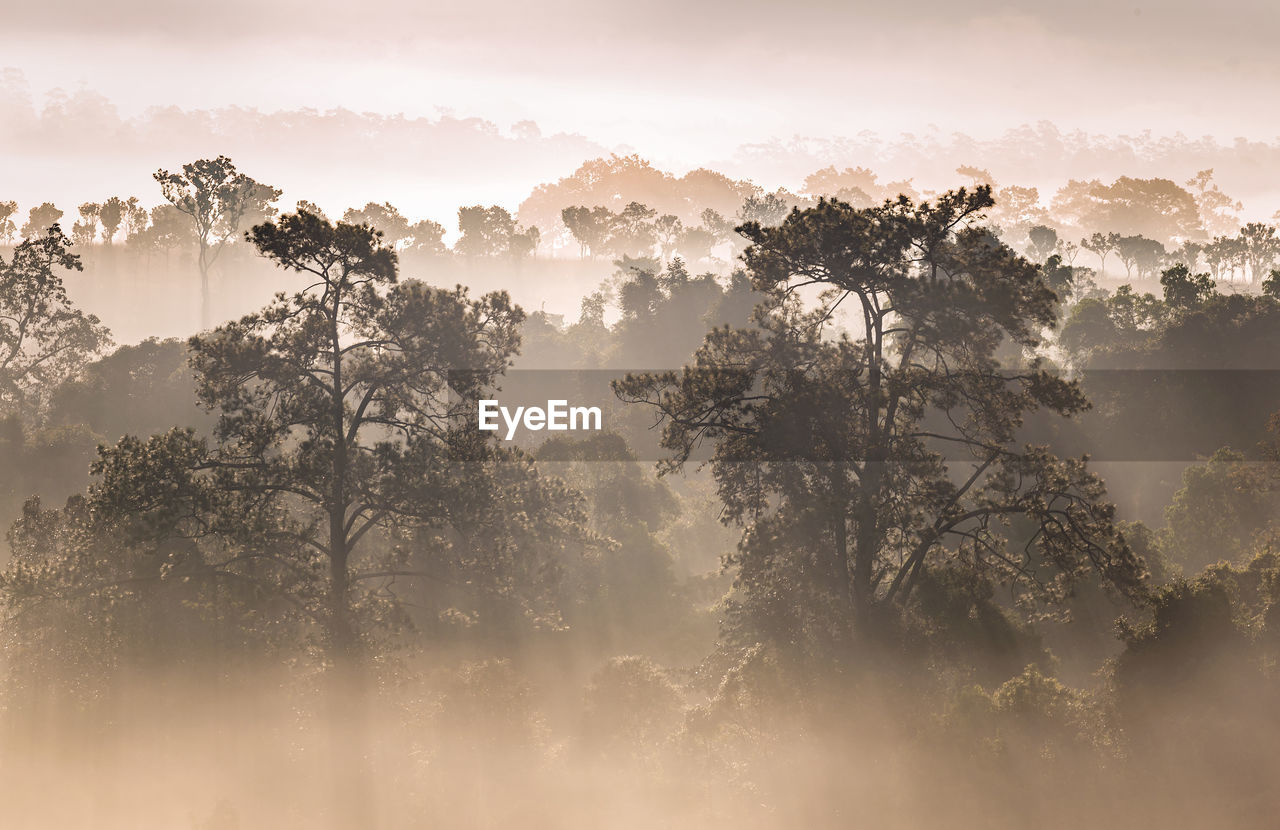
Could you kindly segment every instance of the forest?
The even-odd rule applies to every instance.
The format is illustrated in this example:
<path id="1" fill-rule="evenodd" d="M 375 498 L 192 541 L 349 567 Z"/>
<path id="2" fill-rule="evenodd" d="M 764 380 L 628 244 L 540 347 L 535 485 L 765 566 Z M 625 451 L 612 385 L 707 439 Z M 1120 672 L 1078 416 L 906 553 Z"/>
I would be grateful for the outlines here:
<path id="1" fill-rule="evenodd" d="M 1280 348 L 1280 214 L 1254 222 L 1207 169 L 1159 178 L 1071 179 L 1051 193 L 964 164 L 944 191 L 845 165 L 814 170 L 793 193 L 700 167 L 677 176 L 634 154 L 613 153 L 536 187 L 518 205 L 465 204 L 445 223 L 374 201 L 330 214 L 223 155 L 200 158 L 79 206 L 0 200 L 0 819 L 6 827 L 187 828 L 887 828 L 1268 827 L 1280 806 Z M 478 401 L 547 402 L 599 407 L 602 429 L 553 433 L 477 429 Z"/>

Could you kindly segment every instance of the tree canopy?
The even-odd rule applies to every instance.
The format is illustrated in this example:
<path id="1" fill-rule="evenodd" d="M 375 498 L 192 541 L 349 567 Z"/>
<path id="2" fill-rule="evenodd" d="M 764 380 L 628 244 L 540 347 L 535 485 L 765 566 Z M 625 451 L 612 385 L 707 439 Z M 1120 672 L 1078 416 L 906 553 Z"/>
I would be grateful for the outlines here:
<path id="1" fill-rule="evenodd" d="M 1121 591 L 1139 593 L 1143 567 L 1116 530 L 1101 484 L 1080 459 L 1058 459 L 1042 447 L 1017 444 L 1023 417 L 1038 409 L 1071 416 L 1087 406 L 1078 386 L 1021 355 L 1054 323 L 1057 299 L 1036 268 L 1003 246 L 976 222 L 991 203 L 989 187 L 946 193 L 934 203 L 895 202 L 863 210 L 833 199 L 793 213 L 776 229 L 749 222 L 738 229 L 752 242 L 743 257 L 756 290 L 767 294 L 751 329 L 719 329 L 709 334 L 692 365 L 679 372 L 633 375 L 615 385 L 621 398 L 654 406 L 663 425 L 668 469 L 680 468 L 704 441 L 712 444 L 711 463 L 728 516 L 749 526 L 736 559 L 739 621 L 758 622 L 788 604 L 788 614 L 805 616 L 808 636 L 841 624 L 863 630 L 882 612 L 907 604 L 926 572 L 962 569 L 1007 586 L 1022 600 L 1060 599 L 1079 576 L 1094 569 Z M 846 303 L 856 334 L 827 334 L 832 319 Z"/>

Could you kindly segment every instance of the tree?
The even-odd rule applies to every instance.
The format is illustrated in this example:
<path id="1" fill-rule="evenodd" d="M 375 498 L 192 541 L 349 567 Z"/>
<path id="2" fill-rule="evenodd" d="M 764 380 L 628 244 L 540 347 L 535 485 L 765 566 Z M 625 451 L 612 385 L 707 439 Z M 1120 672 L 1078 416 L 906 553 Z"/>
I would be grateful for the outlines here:
<path id="1" fill-rule="evenodd" d="M 749 223 L 739 229 L 752 243 L 743 256 L 756 290 L 766 293 L 752 329 L 717 328 L 684 371 L 629 376 L 614 387 L 623 400 L 652 405 L 664 423 L 663 444 L 671 453 L 663 469 L 680 469 L 701 442 L 713 443 L 711 462 L 727 517 L 748 527 L 739 549 L 731 624 L 752 639 L 778 619 L 804 618 L 804 636 L 820 639 L 836 629 L 865 636 L 876 619 L 893 619 L 928 575 L 957 570 L 1008 584 L 1025 600 L 1060 600 L 1071 581 L 1092 568 L 1129 593 L 1138 593 L 1142 567 L 1112 524 L 1113 508 L 1101 501 L 1103 487 L 1080 460 L 1057 459 L 1043 448 L 1016 446 L 1017 429 L 1035 408 L 1068 416 L 1087 406 L 1078 386 L 1043 369 L 1038 361 L 1002 367 L 998 355 L 1037 345 L 1039 332 L 1054 324 L 1057 300 L 1036 269 L 974 223 L 992 203 L 989 188 L 946 193 L 934 204 L 901 200 L 864 211 L 834 200 L 792 214 L 776 229 Z M 846 301 L 861 325 L 857 337 L 827 333 L 835 308 Z M 823 290 L 817 308 L 805 308 L 795 293 L 806 286 Z"/>
<path id="2" fill-rule="evenodd" d="M 541 233 L 537 226 L 520 229 L 511 236 L 508 248 L 509 256 L 517 262 L 527 257 L 533 257 L 541 240 Z"/>
<path id="3" fill-rule="evenodd" d="M 188 349 L 183 341 L 149 339 L 137 344 L 121 346 L 87 365 L 58 385 L 51 395 L 48 406 L 48 422 L 52 425 L 71 427 L 82 424 L 103 442 L 114 443 L 127 434 L 146 435 L 163 432 L 174 426 L 195 428 L 206 435 L 213 427 L 213 418 L 196 405 L 194 380 L 188 362 Z"/>
<path id="4" fill-rule="evenodd" d="M 518 345 L 517 326 L 524 316 L 502 293 L 470 301 L 464 289 L 445 291 L 397 279 L 395 254 L 368 225 L 331 224 L 303 212 L 255 227 L 249 238 L 273 263 L 313 280 L 311 287 L 291 297 L 279 296 L 272 306 L 190 341 L 200 400 L 221 413 L 217 433 L 220 456 L 234 472 L 232 486 L 265 492 L 290 492 L 321 517 L 315 544 L 329 565 L 327 631 L 335 658 L 351 657 L 358 648 L 350 607 L 351 564 L 363 536 L 406 511 L 422 509 L 409 477 L 439 475 L 437 465 L 447 460 L 454 420 L 507 366 Z"/>
<path id="5" fill-rule="evenodd" d="M 125 202 L 123 223 L 126 241 L 131 237 L 144 231 L 149 223 L 149 212 L 141 206 L 137 197 L 131 197 Z"/>
<path id="6" fill-rule="evenodd" d="M 653 221 L 656 214 L 656 210 L 633 200 L 616 215 L 610 237 L 609 248 L 616 256 L 649 256 L 652 252 L 657 237 Z"/>
<path id="7" fill-rule="evenodd" d="M 357 210 L 353 208 L 347 210 L 341 219 L 344 223 L 353 225 L 366 224 L 382 233 L 385 243 L 394 249 L 400 249 L 403 243 L 410 235 L 410 223 L 390 202 L 379 204 L 369 202 L 363 209 Z"/>
<path id="8" fill-rule="evenodd" d="M 1240 238 L 1218 236 L 1204 246 L 1202 251 L 1215 282 L 1223 279 L 1223 270 L 1227 269 L 1227 277 L 1229 281 L 1234 281 L 1234 276 L 1237 263 L 1244 257 L 1243 246 Z"/>
<path id="9" fill-rule="evenodd" d="M 1081 240 L 1080 246 L 1098 256 L 1100 261 L 1099 275 L 1105 274 L 1105 260 L 1107 255 L 1115 250 L 1120 238 L 1119 234 L 1113 233 L 1104 233 L 1095 232 L 1090 237 Z"/>
<path id="10" fill-rule="evenodd" d="M 995 180 L 989 170 L 970 165 L 961 165 L 956 168 L 955 172 L 959 175 L 970 179 L 970 187 L 974 188 L 985 185 L 995 190 L 996 186 Z"/>
<path id="11" fill-rule="evenodd" d="M 1183 310 L 1197 307 L 1216 292 L 1215 283 L 1208 273 L 1193 274 L 1186 264 L 1179 263 L 1162 272 L 1160 281 L 1164 291 L 1164 299 L 1169 306 Z"/>
<path id="12" fill-rule="evenodd" d="M 206 330 L 211 324 L 210 289 L 210 271 L 228 242 L 255 220 L 272 216 L 276 210 L 270 205 L 281 195 L 279 190 L 262 184 L 237 170 L 233 162 L 224 155 L 212 160 L 202 159 L 184 165 L 180 174 L 160 169 L 153 176 L 160 185 L 165 199 L 193 222 L 198 248 L 197 262 L 201 283 L 201 327 Z"/>
<path id="13" fill-rule="evenodd" d="M 440 257 L 447 254 L 447 248 L 444 243 L 445 227 L 441 224 L 432 220 L 420 220 L 409 227 L 409 242 L 407 249 L 419 254 L 434 257 Z"/>
<path id="14" fill-rule="evenodd" d="M 1158 239 L 1180 241 L 1204 236 L 1198 208 L 1192 195 L 1172 181 L 1165 179 L 1138 179 L 1122 176 L 1108 186 L 1097 180 L 1087 182 L 1071 181 L 1059 191 L 1054 200 L 1055 215 L 1088 231 L 1099 228 L 1114 229 L 1122 235 L 1141 236 Z"/>
<path id="15" fill-rule="evenodd" d="M 1121 237 L 1116 241 L 1115 249 L 1126 269 L 1126 277 L 1132 277 L 1133 268 L 1137 269 L 1139 278 L 1150 276 L 1158 267 L 1165 253 L 1164 247 L 1157 241 L 1140 236 Z"/>
<path id="16" fill-rule="evenodd" d="M 599 206 L 592 208 L 581 206 L 563 208 L 561 215 L 563 223 L 580 246 L 580 255 L 584 258 L 589 255 L 593 257 L 605 252 L 614 222 L 614 214 L 606 207 Z"/>
<path id="17" fill-rule="evenodd" d="M 1061 342 L 1069 351 L 1079 354 L 1089 350 L 1107 350 L 1119 345 L 1130 347 L 1137 345 L 1162 328 L 1168 319 L 1168 308 L 1161 300 L 1150 293 L 1137 294 L 1129 284 L 1119 286 L 1112 296 L 1105 299 L 1092 298 L 1082 301 L 1073 311 L 1062 331 Z"/>
<path id="18" fill-rule="evenodd" d="M 1069 302 L 1076 292 L 1076 284 L 1077 276 L 1074 268 L 1068 265 L 1064 265 L 1061 256 L 1055 253 L 1050 255 L 1041 266 L 1041 270 L 1045 283 L 1063 303 Z"/>
<path id="19" fill-rule="evenodd" d="M 1033 259 L 1038 262 L 1043 262 L 1053 253 L 1058 244 L 1058 234 L 1054 229 L 1043 225 L 1033 225 L 1028 232 L 1029 245 L 1028 249 Z"/>
<path id="20" fill-rule="evenodd" d="M 649 162 L 636 156 L 614 156 L 608 159 L 593 159 L 585 162 L 571 175 L 554 184 L 539 185 L 519 207 L 518 214 L 522 223 L 553 227 L 567 205 L 596 205 L 618 213 L 633 201 L 646 205 L 660 214 L 674 214 L 687 224 L 696 220 L 698 211 L 709 206 L 723 213 L 730 213 L 738 208 L 746 196 L 760 190 L 749 182 L 732 180 L 723 175 L 707 169 L 696 169 L 679 178 L 656 169 Z"/>
<path id="21" fill-rule="evenodd" d="M 1179 262 L 1186 265 L 1189 269 L 1193 271 L 1197 268 L 1199 259 L 1204 250 L 1204 244 L 1189 240 L 1184 242 L 1171 255 L 1175 262 Z"/>
<path id="22" fill-rule="evenodd" d="M 846 168 L 840 172 L 834 165 L 806 176 L 803 192 L 816 196 L 838 197 L 841 192 L 858 192 L 865 196 L 867 202 L 871 203 L 883 195 L 883 188 L 878 182 L 878 175 L 864 167 Z"/>
<path id="23" fill-rule="evenodd" d="M 541 478 L 528 455 L 498 447 L 494 438 L 475 429 L 476 400 L 493 395 L 494 384 L 516 352 L 523 315 L 502 292 L 471 300 L 463 287 L 447 291 L 397 277 L 397 254 L 368 225 L 333 224 L 304 212 L 254 227 L 249 239 L 266 257 L 302 280 L 301 291 L 279 295 L 267 308 L 189 340 L 198 399 L 218 416 L 211 440 L 180 428 L 146 439 L 127 437 L 100 453 L 88 499 L 80 498 L 58 517 L 32 508 L 22 542 L 50 528 L 71 544 L 27 560 L 20 572 L 0 577 L 0 589 L 33 604 L 68 602 L 70 611 L 95 610 L 94 623 L 109 615 L 156 618 L 150 599 L 167 590 L 193 616 L 210 601 L 209 585 L 230 587 L 244 596 L 241 639 L 278 637 L 317 646 L 329 693 L 336 821 L 342 828 L 370 824 L 369 773 L 362 741 L 364 693 L 379 641 L 406 623 L 405 608 L 388 588 L 444 584 L 445 609 L 536 627 L 561 627 L 552 590 L 560 566 L 586 547 L 578 495 L 555 480 Z"/>
<path id="24" fill-rule="evenodd" d="M 64 213 L 48 201 L 39 206 L 30 209 L 28 219 L 21 229 L 21 234 L 24 239 L 43 237 L 49 229 L 60 221 Z"/>
<path id="25" fill-rule="evenodd" d="M 152 252 L 163 252 L 166 262 L 173 250 L 196 247 L 198 243 L 193 226 L 188 216 L 172 205 L 165 203 L 152 208 L 149 215 L 142 208 L 130 218 L 131 231 L 126 239 L 126 245 L 143 252 L 149 263 Z"/>
<path id="26" fill-rule="evenodd" d="M 102 242 L 107 245 L 111 245 L 125 218 L 127 209 L 127 203 L 118 197 L 112 196 L 100 206 L 99 217 L 102 227 Z"/>
<path id="27" fill-rule="evenodd" d="M 715 234 L 703 227 L 685 228 L 681 233 L 677 243 L 677 248 L 684 257 L 691 262 L 703 262 L 711 257 L 711 253 L 716 241 Z"/>
<path id="28" fill-rule="evenodd" d="M 458 225 L 461 235 L 454 249 L 460 255 L 471 257 L 492 257 L 507 256 L 518 260 L 532 253 L 536 247 L 540 235 L 536 228 L 519 227 L 510 213 L 500 206 L 485 207 L 478 205 L 458 209 Z"/>
<path id="29" fill-rule="evenodd" d="M 1262 293 L 1267 296 L 1280 300 L 1280 269 L 1273 269 L 1268 277 L 1263 282 L 1261 286 Z"/>
<path id="30" fill-rule="evenodd" d="M 102 207 L 99 203 L 84 203 L 79 206 L 78 211 L 81 218 L 73 224 L 72 233 L 72 239 L 77 245 L 84 246 L 91 245 L 97 237 L 98 225 L 98 217 Z"/>
<path id="31" fill-rule="evenodd" d="M 1221 235 L 1229 233 L 1239 227 L 1239 213 L 1243 208 L 1243 204 L 1226 196 L 1212 179 L 1214 171 L 1210 168 L 1200 171 L 1185 183 L 1192 191 L 1203 227 L 1209 235 Z"/>
<path id="32" fill-rule="evenodd" d="M 683 223 L 676 215 L 667 214 L 657 218 L 654 223 L 654 233 L 661 251 L 662 258 L 667 261 L 674 256 L 678 248 L 679 240 L 684 230 Z"/>
<path id="33" fill-rule="evenodd" d="M 1075 260 L 1079 253 L 1080 246 L 1065 240 L 1059 240 L 1056 248 L 1069 267 L 1073 267 Z"/>
<path id="34" fill-rule="evenodd" d="M 639 760 L 637 756 L 653 753 L 676 732 L 683 719 L 682 699 L 676 686 L 650 661 L 641 657 L 623 657 L 612 659 L 592 677 L 585 694 L 583 720 L 584 739 L 588 748 L 623 769 Z"/>
<path id="35" fill-rule="evenodd" d="M 1103 186 L 1099 179 L 1083 181 L 1071 179 L 1056 192 L 1051 202 L 1050 211 L 1057 220 L 1087 231 L 1092 215 L 1097 203 L 1096 191 Z"/>
<path id="36" fill-rule="evenodd" d="M 756 222 L 766 227 L 771 227 L 780 223 L 787 213 L 788 206 L 785 200 L 775 193 L 769 193 L 762 196 L 751 195 L 743 204 L 738 213 L 739 223 Z"/>
<path id="37" fill-rule="evenodd" d="M 537 449 L 538 466 L 548 468 L 584 494 L 593 531 L 615 543 L 602 551 L 592 581 L 598 585 L 577 600 L 588 609 L 586 619 L 598 638 L 606 639 L 614 649 L 635 650 L 662 640 L 678 613 L 672 552 L 661 540 L 659 532 L 679 511 L 679 503 L 665 482 L 656 479 L 639 463 L 620 435 L 603 431 L 581 439 L 550 438 Z"/>
<path id="38" fill-rule="evenodd" d="M 733 224 L 716 211 L 709 208 L 703 210 L 700 215 L 702 226 L 715 235 L 717 242 L 727 241 L 735 231 Z"/>
<path id="39" fill-rule="evenodd" d="M 1248 265 L 1251 282 L 1260 283 L 1280 255 L 1280 238 L 1277 238 L 1275 227 L 1258 222 L 1251 222 L 1240 229 L 1238 237 L 1241 252 Z"/>
<path id="40" fill-rule="evenodd" d="M 0 406 L 9 411 L 25 415 L 37 414 L 59 383 L 72 375 L 110 344 L 109 333 L 95 316 L 85 314 L 74 307 L 68 297 L 59 271 L 81 269 L 79 258 L 70 252 L 70 243 L 55 222 L 43 236 L 27 239 L 18 245 L 8 263 L 0 259 Z"/>
<path id="41" fill-rule="evenodd" d="M 877 174 L 869 169 L 861 167 L 838 170 L 833 165 L 807 176 L 802 191 L 811 195 L 833 197 L 860 207 L 869 207 L 885 199 L 892 199 L 898 194 L 915 195 L 910 180 L 879 183 Z"/>
<path id="42" fill-rule="evenodd" d="M 0 242 L 7 244 L 12 244 L 17 229 L 15 224 L 13 218 L 17 211 L 17 203 L 13 201 L 0 201 Z"/>
<path id="43" fill-rule="evenodd" d="M 522 312 L 501 292 L 471 301 L 465 289 L 444 290 L 398 280 L 396 255 L 368 225 L 334 224 L 301 212 L 253 227 L 248 238 L 269 260 L 303 278 L 307 287 L 291 296 L 280 294 L 269 307 L 189 340 L 199 400 L 219 415 L 213 447 L 181 430 L 143 442 L 131 438 L 104 454 L 97 468 L 104 508 L 139 526 L 182 536 L 220 538 L 230 553 L 210 568 L 241 580 L 264 578 L 252 568 L 267 569 L 267 583 L 295 585 L 287 598 L 320 627 L 331 678 L 339 789 L 360 802 L 359 703 L 367 643 L 360 621 L 377 610 L 379 599 L 366 587 L 406 570 L 390 545 L 371 546 L 369 540 L 398 528 L 439 534 L 453 520 L 463 544 L 469 539 L 487 554 L 511 545 L 485 532 L 498 503 L 521 503 L 515 488 L 536 486 L 518 463 L 505 477 L 526 482 L 499 486 L 482 475 L 499 452 L 473 428 L 474 402 L 485 395 L 516 352 Z M 571 497 L 548 491 L 539 503 L 572 507 Z M 521 516 L 555 516 L 528 503 Z M 545 539 L 554 534 L 545 524 L 531 531 Z"/>
<path id="44" fill-rule="evenodd" d="M 995 194 L 995 205 L 991 215 L 991 219 L 1016 236 L 1034 226 L 1043 225 L 1048 219 L 1048 213 L 1040 206 L 1038 189 L 1034 187 L 1023 187 L 1010 185 L 1002 188 Z"/>
<path id="45" fill-rule="evenodd" d="M 308 200 L 298 200 L 296 203 L 296 212 L 301 213 L 308 213 L 318 217 L 326 221 L 329 221 L 327 216 L 323 210 L 315 203 Z"/>
<path id="46" fill-rule="evenodd" d="M 1182 473 L 1182 485 L 1164 511 L 1168 527 L 1163 531 L 1162 546 L 1170 560 L 1192 574 L 1217 561 L 1242 562 L 1254 549 L 1254 537 L 1274 516 L 1277 505 L 1276 494 L 1265 485 L 1242 454 L 1224 446 L 1203 463 L 1189 467 Z"/>
<path id="47" fill-rule="evenodd" d="M 1111 185 L 1097 190 L 1096 195 L 1100 202 L 1095 220 L 1099 226 L 1117 228 L 1121 233 L 1167 240 L 1171 239 L 1180 240 L 1203 236 L 1197 207 L 1191 195 L 1172 181 L 1165 179 L 1136 179 L 1122 176 Z"/>

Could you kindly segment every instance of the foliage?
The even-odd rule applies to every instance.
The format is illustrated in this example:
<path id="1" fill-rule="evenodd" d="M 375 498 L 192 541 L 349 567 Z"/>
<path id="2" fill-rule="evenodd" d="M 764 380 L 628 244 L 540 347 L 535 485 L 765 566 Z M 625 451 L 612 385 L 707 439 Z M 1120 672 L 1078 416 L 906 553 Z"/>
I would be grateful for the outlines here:
<path id="1" fill-rule="evenodd" d="M 485 207 L 477 206 L 458 208 L 458 227 L 462 234 L 455 246 L 455 251 L 462 256 L 475 257 L 508 257 L 517 261 L 532 254 L 536 249 L 541 235 L 537 227 L 521 228 L 506 210 L 498 206 Z"/>
<path id="2" fill-rule="evenodd" d="M 236 237 L 244 227 L 273 216 L 276 211 L 272 205 L 282 191 L 261 183 L 238 171 L 232 161 L 224 155 L 213 159 L 202 159 L 183 165 L 181 174 L 159 169 L 153 177 L 159 184 L 165 200 L 192 222 L 198 244 L 198 266 L 201 279 L 202 326 L 207 328 L 211 322 L 209 273 L 228 242 Z"/>
<path id="3" fill-rule="evenodd" d="M 674 734 L 683 717 L 683 701 L 678 689 L 660 668 L 644 658 L 628 656 L 610 659 L 592 678 L 587 687 L 583 710 L 583 736 L 587 748 L 609 760 L 624 763 L 655 759 Z"/>
<path id="4" fill-rule="evenodd" d="M 755 329 L 716 329 L 684 371 L 630 376 L 615 386 L 620 397 L 655 407 L 664 421 L 663 444 L 672 452 L 665 469 L 679 469 L 702 440 L 713 442 L 712 467 L 728 517 L 749 528 L 733 564 L 740 568 L 732 617 L 748 639 L 776 627 L 777 614 L 804 618 L 789 629 L 817 642 L 865 631 L 872 618 L 909 600 L 927 572 L 953 560 L 1011 587 L 1019 601 L 1059 599 L 1080 575 L 1095 567 L 1124 591 L 1138 593 L 1142 567 L 1115 532 L 1101 483 L 1078 461 L 1056 459 L 1041 447 L 1017 447 L 1014 438 L 1025 414 L 1040 408 L 1068 415 L 1086 407 L 1078 387 L 1045 371 L 1038 362 L 1002 368 L 995 355 L 1006 341 L 1031 348 L 1054 319 L 1057 299 L 1036 269 L 972 223 L 991 202 L 988 188 L 944 194 L 935 205 L 907 200 L 861 211 L 836 200 L 792 213 L 778 229 L 748 223 L 739 230 L 754 242 L 743 256 L 756 289 L 770 298 L 758 308 Z M 862 322 L 860 337 L 826 335 L 824 328 L 845 299 Z M 804 309 L 796 293 L 809 285 L 822 289 L 816 308 Z M 1025 517 L 1027 528 L 1011 527 L 1012 517 Z"/>
<path id="5" fill-rule="evenodd" d="M 1182 310 L 1193 309 L 1200 306 L 1216 293 L 1215 283 L 1208 274 L 1192 274 L 1188 265 L 1180 263 L 1163 271 L 1160 280 L 1164 293 L 1165 303 L 1172 308 Z"/>
<path id="6" fill-rule="evenodd" d="M 8 263 L 0 259 L 0 410 L 31 416 L 42 414 L 52 390 L 62 381 L 72 376 L 110 343 L 109 332 L 95 316 L 82 312 L 71 303 L 59 271 L 81 269 L 79 257 L 70 252 L 70 243 L 55 223 L 41 236 L 24 240 L 14 251 Z"/>

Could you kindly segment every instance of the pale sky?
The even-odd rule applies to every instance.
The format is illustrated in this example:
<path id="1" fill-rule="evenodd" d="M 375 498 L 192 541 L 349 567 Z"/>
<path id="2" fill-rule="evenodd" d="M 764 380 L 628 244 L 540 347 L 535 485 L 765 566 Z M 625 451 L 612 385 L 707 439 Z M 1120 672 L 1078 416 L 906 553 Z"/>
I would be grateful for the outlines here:
<path id="1" fill-rule="evenodd" d="M 1280 133 L 1280 111 L 1273 104 L 1280 68 L 1274 42 L 1280 30 L 1280 4 L 1250 0 L 1121 4 L 1096 0 L 1045 3 L 971 2 L 674 2 L 614 4 L 576 1 L 426 4 L 402 0 L 374 3 L 231 0 L 216 3 L 56 0 L 5 8 L 0 35 L 0 68 L 7 68 L 10 92 L 21 87 L 39 115 L 57 88 L 89 109 L 103 109 L 145 136 L 107 137 L 134 147 L 117 153 L 119 177 L 133 181 L 161 164 L 171 166 L 209 149 L 192 140 L 189 123 L 167 143 L 152 122 L 142 130 L 133 121 L 162 106 L 201 111 L 235 107 L 271 113 L 309 108 L 437 119 L 443 114 L 486 120 L 503 137 L 523 119 L 536 122 L 544 138 L 525 169 L 505 154 L 486 181 L 484 147 L 454 165 L 435 160 L 438 169 L 457 173 L 436 200 L 442 205 L 471 182 L 476 198 L 510 200 L 536 182 L 572 171 L 575 157 L 629 149 L 676 170 L 732 158 L 743 145 L 802 136 L 829 139 L 869 132 L 889 137 L 905 132 L 997 138 L 1013 127 L 1045 121 L 1095 134 L 1212 136 L 1227 145 L 1237 137 L 1270 142 Z M 59 177 L 47 121 L 23 140 L 20 126 L 0 126 L 0 180 L 24 191 Z M 383 149 L 356 131 L 334 151 L 377 155 Z M 360 199 L 359 183 L 351 182 L 336 198 Z M 390 173 L 369 183 L 394 186 L 398 177 Z M 307 178 L 302 164 L 280 175 Z M 438 149 L 428 140 L 420 149 L 424 158 Z M 278 130 L 258 142 L 285 141 Z M 102 130 L 79 118 L 85 134 Z M 426 174 L 413 188 L 437 182 Z"/>

